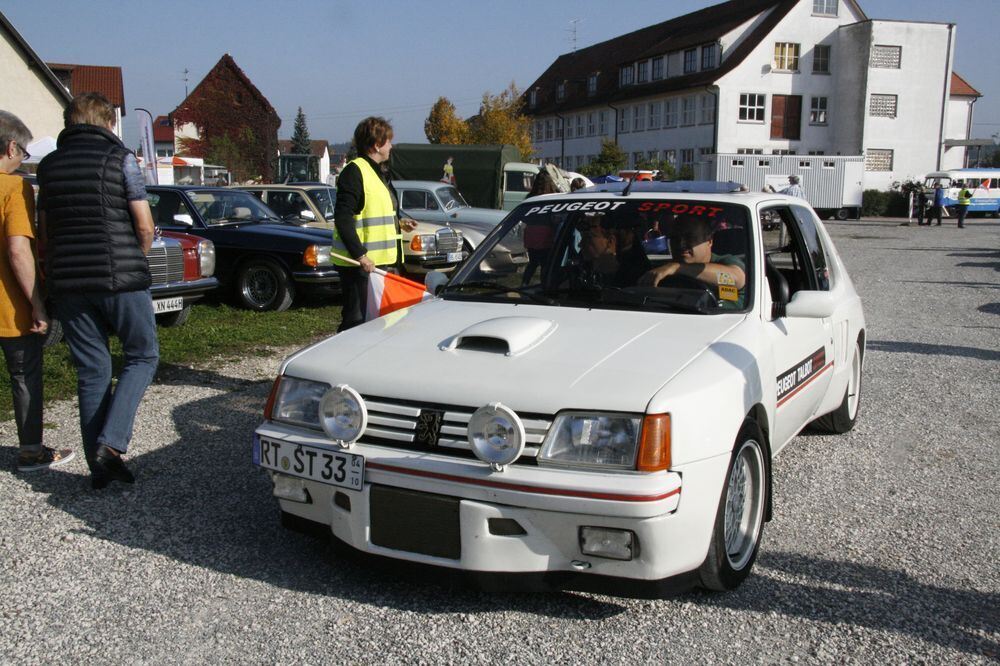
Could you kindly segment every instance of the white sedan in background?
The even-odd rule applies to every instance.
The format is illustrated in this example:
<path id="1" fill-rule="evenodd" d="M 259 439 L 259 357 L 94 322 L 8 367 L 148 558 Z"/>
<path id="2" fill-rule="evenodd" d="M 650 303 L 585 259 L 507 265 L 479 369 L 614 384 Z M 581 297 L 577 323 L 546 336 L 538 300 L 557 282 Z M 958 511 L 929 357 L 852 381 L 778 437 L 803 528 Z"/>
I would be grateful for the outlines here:
<path id="1" fill-rule="evenodd" d="M 434 273 L 427 278 L 437 297 L 353 329 L 295 353 L 283 362 L 253 442 L 253 462 L 268 471 L 286 525 L 318 525 L 343 542 L 368 553 L 474 572 L 543 574 L 560 585 L 582 588 L 599 579 L 624 592 L 626 582 L 657 593 L 696 583 L 713 590 L 733 590 L 750 574 L 773 503 L 771 460 L 806 426 L 838 434 L 852 429 L 858 414 L 866 331 L 861 302 L 828 234 L 808 203 L 784 195 L 738 192 L 730 183 L 622 183 L 525 200 L 450 278 Z M 534 238 L 532 263 L 499 278 L 482 268 L 487 256 L 520 229 Z M 762 229 L 764 218 L 781 220 L 774 229 Z"/>

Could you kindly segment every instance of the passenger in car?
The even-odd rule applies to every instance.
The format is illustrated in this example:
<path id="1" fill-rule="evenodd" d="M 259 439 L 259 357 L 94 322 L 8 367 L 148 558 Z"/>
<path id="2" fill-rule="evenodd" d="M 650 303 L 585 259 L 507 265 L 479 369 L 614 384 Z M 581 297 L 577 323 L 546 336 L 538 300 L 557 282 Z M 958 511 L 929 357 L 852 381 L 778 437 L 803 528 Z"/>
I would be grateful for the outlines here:
<path id="1" fill-rule="evenodd" d="M 577 230 L 580 234 L 580 253 L 581 267 L 591 270 L 596 281 L 602 286 L 617 287 L 621 288 L 636 285 L 640 278 L 653 267 L 639 241 L 640 234 L 634 228 L 628 227 L 615 228 L 608 216 L 601 214 L 583 216 L 577 223 Z"/>
<path id="2" fill-rule="evenodd" d="M 711 287 L 734 287 L 740 292 L 739 301 L 742 302 L 742 293 L 746 283 L 745 263 L 740 257 L 733 255 L 723 255 L 712 253 L 713 239 L 713 232 L 708 219 L 698 216 L 682 215 L 675 220 L 669 230 L 669 237 L 672 260 L 649 271 L 640 280 L 640 284 L 655 286 L 668 277 L 678 275 L 696 279 Z M 720 297 L 729 290 L 720 289 Z"/>

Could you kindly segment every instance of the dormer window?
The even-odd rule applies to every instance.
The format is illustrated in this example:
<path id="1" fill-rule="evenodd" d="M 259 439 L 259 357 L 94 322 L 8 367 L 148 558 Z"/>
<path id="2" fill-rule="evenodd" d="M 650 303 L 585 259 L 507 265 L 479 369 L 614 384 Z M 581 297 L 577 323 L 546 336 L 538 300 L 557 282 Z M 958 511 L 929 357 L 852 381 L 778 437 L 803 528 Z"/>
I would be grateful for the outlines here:
<path id="1" fill-rule="evenodd" d="M 652 59 L 652 80 L 659 80 L 663 78 L 665 74 L 665 56 L 660 56 Z"/>
<path id="2" fill-rule="evenodd" d="M 598 73 L 594 72 L 588 77 L 587 90 L 588 96 L 592 96 L 596 94 L 597 90 Z"/>
<path id="3" fill-rule="evenodd" d="M 717 53 L 717 44 L 702 46 L 701 57 L 701 70 L 715 69 L 717 61 L 716 55 Z"/>
<path id="4" fill-rule="evenodd" d="M 683 56 L 683 70 L 684 74 L 693 73 L 697 71 L 697 48 L 693 48 L 684 51 Z"/>
<path id="5" fill-rule="evenodd" d="M 537 89 L 532 89 L 529 93 L 529 106 L 534 109 L 537 105 Z"/>
<path id="6" fill-rule="evenodd" d="M 649 61 L 645 60 L 637 63 L 637 83 L 641 84 L 645 83 L 649 81 Z"/>
<path id="7" fill-rule="evenodd" d="M 558 102 L 564 101 L 565 97 L 565 89 L 566 85 L 565 82 L 562 82 L 557 85 L 556 94 L 556 98 Z"/>
<path id="8" fill-rule="evenodd" d="M 620 88 L 634 84 L 635 78 L 635 69 L 633 64 L 629 64 L 621 67 L 620 72 L 620 78 L 619 82 Z"/>

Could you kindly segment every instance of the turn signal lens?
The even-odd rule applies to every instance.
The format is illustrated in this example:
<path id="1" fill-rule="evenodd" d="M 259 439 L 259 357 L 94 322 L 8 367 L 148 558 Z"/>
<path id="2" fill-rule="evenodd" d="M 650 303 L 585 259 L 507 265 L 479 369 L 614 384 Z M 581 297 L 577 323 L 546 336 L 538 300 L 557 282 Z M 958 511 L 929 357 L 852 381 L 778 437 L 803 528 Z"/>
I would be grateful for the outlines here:
<path id="1" fill-rule="evenodd" d="M 303 264 L 313 267 L 332 265 L 331 258 L 331 246 L 311 245 L 305 251 L 303 255 Z"/>
<path id="2" fill-rule="evenodd" d="M 644 416 L 636 467 L 640 472 L 650 472 L 666 470 L 671 466 L 671 459 L 670 414 L 659 414 Z"/>
<path id="3" fill-rule="evenodd" d="M 422 243 L 420 235 L 415 235 L 411 240 L 410 245 L 411 249 L 416 252 L 422 251 Z"/>
<path id="4" fill-rule="evenodd" d="M 281 376 L 279 375 L 275 380 L 273 384 L 264 408 L 264 420 L 271 420 L 271 417 L 275 402 L 281 382 Z"/>

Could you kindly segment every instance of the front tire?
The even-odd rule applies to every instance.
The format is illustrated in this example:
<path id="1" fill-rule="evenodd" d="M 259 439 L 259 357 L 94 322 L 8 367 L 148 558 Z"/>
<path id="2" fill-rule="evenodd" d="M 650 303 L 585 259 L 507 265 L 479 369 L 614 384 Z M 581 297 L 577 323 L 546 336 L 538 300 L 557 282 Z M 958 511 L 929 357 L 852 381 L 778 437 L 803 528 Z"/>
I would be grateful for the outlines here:
<path id="1" fill-rule="evenodd" d="M 858 417 L 861 397 L 863 351 L 859 339 L 852 358 L 849 379 L 841 405 L 832 412 L 816 419 L 809 426 L 811 430 L 832 434 L 844 434 L 853 429 Z"/>
<path id="2" fill-rule="evenodd" d="M 708 554 L 699 571 L 702 586 L 710 590 L 727 591 L 735 589 L 747 578 L 757 557 L 766 518 L 769 481 L 767 451 L 763 434 L 755 420 L 746 419 L 737 439 L 726 476 L 726 481 L 720 500 Z"/>
<path id="3" fill-rule="evenodd" d="M 271 259 L 253 259 L 243 264 L 239 271 L 236 282 L 236 297 L 240 304 L 247 309 L 258 311 L 273 311 L 280 312 L 288 309 L 294 298 L 294 289 L 287 273 L 280 265 Z"/>

